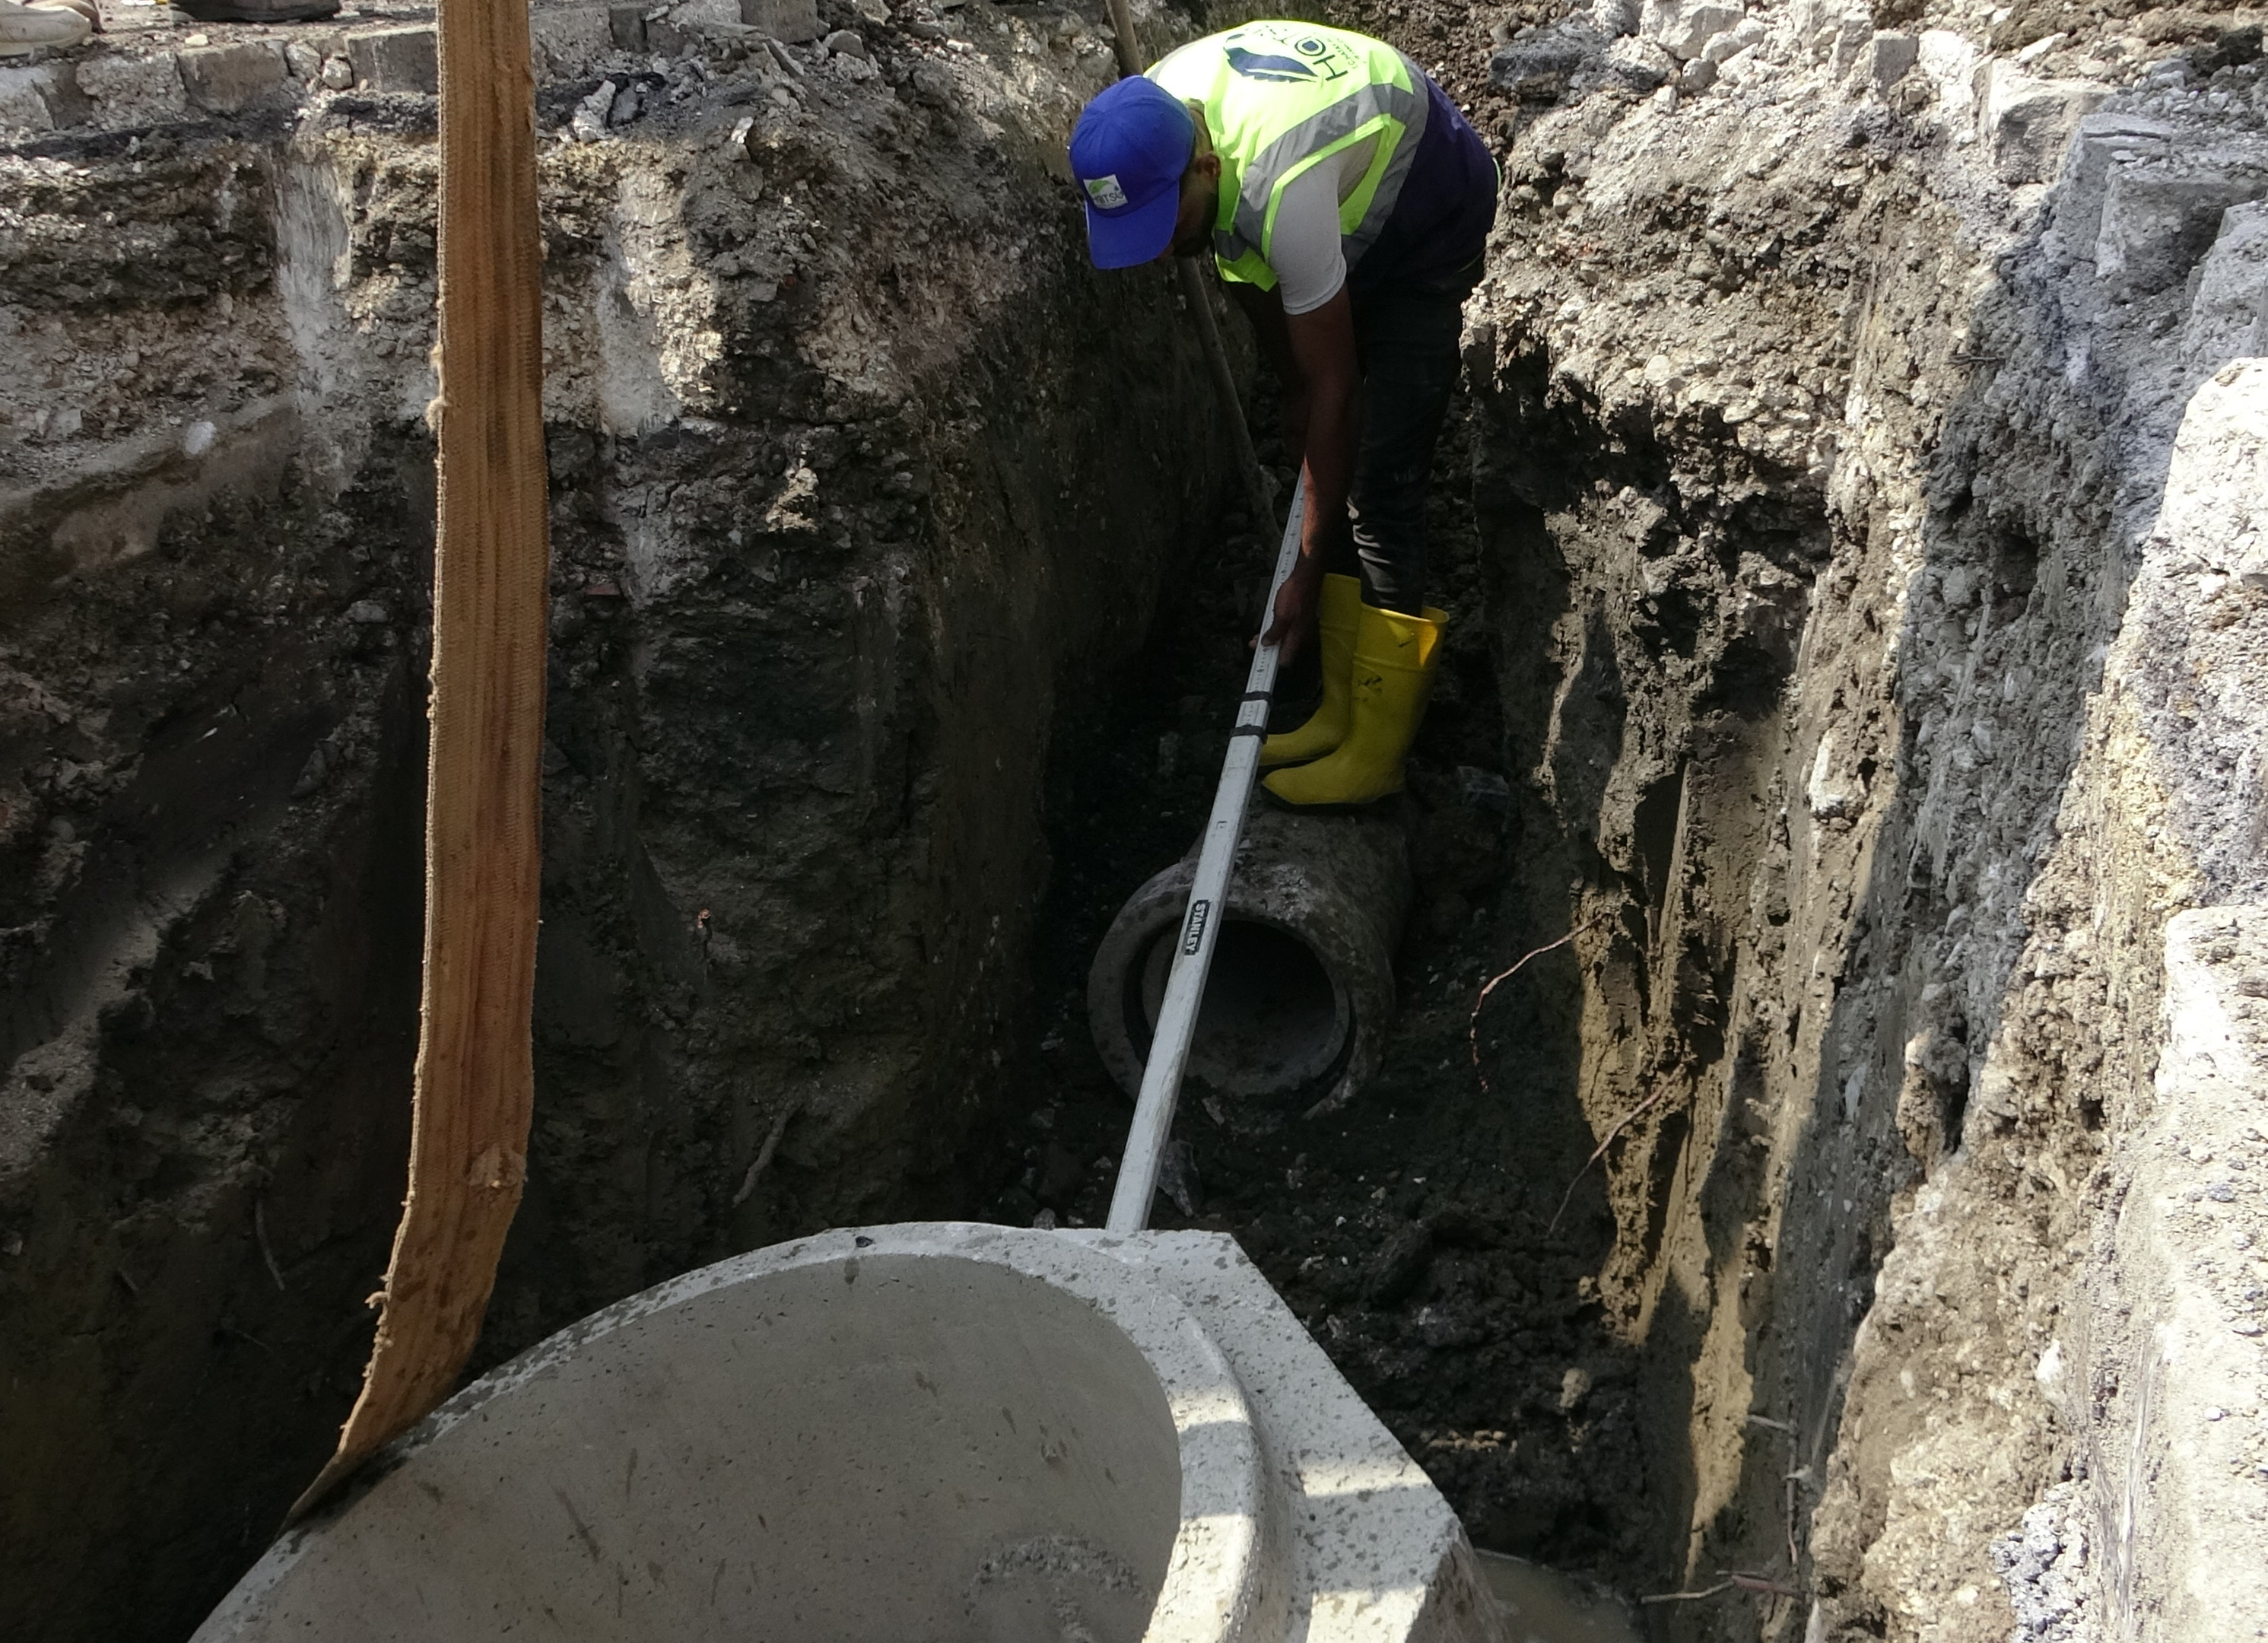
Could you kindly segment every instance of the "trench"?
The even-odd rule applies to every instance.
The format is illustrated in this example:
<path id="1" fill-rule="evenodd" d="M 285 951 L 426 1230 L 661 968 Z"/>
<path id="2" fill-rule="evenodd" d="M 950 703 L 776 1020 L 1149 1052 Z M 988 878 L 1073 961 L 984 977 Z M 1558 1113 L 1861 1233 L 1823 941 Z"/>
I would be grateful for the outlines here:
<path id="1" fill-rule="evenodd" d="M 1364 821 L 1407 879 L 1380 1008 L 1281 921 L 1231 920 L 1155 1222 L 1230 1232 L 1500 1566 L 1553 1570 L 1658 1640 L 1876 1639 L 2075 1637 L 2086 1579 L 2100 1618 L 2183 1582 L 2159 1542 L 2105 1576 L 2102 1530 L 2177 1462 L 2164 1411 L 2236 1434 L 2258 1405 L 2137 1370 L 2150 1319 L 2185 1317 L 2124 1205 L 2174 1204 L 2167 1257 L 2258 1335 L 2257 1128 L 2161 1093 L 2160 994 L 2238 961 L 2264 882 L 2251 655 L 2267 572 L 2235 525 L 2263 505 L 2174 436 L 2193 399 L 2242 431 L 2257 385 L 2224 362 L 2263 351 L 2256 130 L 2268 116 L 2257 36 L 2171 10 L 2110 69 L 2027 11 L 1973 41 L 1948 7 L 1844 41 L 1771 7 L 1771 61 L 1802 98 L 1741 79 L 1664 107 L 1630 25 L 1395 3 L 1345 16 L 1440 61 L 1504 159 L 1506 198 L 1431 486 L 1434 580 L 1452 625 L 1406 792 Z M 613 84 L 641 126 L 546 152 L 555 577 L 534 1153 L 475 1373 L 664 1278 L 818 1229 L 910 1218 L 1099 1225 L 1165 953 L 1138 942 L 1096 1004 L 1092 966 L 1128 899 L 1189 850 L 1213 792 L 1273 532 L 1236 511 L 1206 385 L 1163 282 L 1089 271 L 1051 158 L 1108 61 L 1095 9 L 966 3 L 879 41 L 873 73 L 694 36 L 620 66 L 609 13 L 539 9 L 550 126 Z M 7 80 L 18 234 L 0 249 L 13 474 L 0 502 L 0 1632 L 52 1639 L 181 1638 L 261 1549 L 352 1401 L 399 1197 L 414 1020 L 431 449 L 418 418 L 431 272 L 430 101 L 414 85 L 284 85 L 217 111 L 213 57 L 169 92 L 145 41 L 104 45 L 92 93 Z M 2029 40 L 2022 120 L 1970 106 Z M 2169 918 L 2229 918 L 2169 979 Z M 1263 434 L 1276 391 L 1234 335 Z"/>
<path id="2" fill-rule="evenodd" d="M 1655 1403 L 1682 1370 L 1657 1342 L 1633 1341 L 1601 1277 L 1661 1257 L 1664 1166 L 1686 1145 L 1682 1122 L 1635 1137 L 1597 1168 L 1599 1047 L 1586 998 L 1658 944 L 1679 804 L 1675 783 L 1656 786 L 1641 806 L 1644 840 L 1627 874 L 1598 856 L 1593 816 L 1559 813 L 1523 764 L 1505 680 L 1545 636 L 1498 613 L 1531 609 L 1545 629 L 1557 611 L 1518 583 L 1551 548 L 1549 526 L 1502 487 L 1506 457 L 1569 475 L 1611 470 L 1618 441 L 1577 421 L 1529 424 L 1477 396 L 1466 396 L 1438 453 L 1429 521 L 1440 603 L 1468 619 L 1449 630 L 1441 682 L 1410 763 L 1408 792 L 1361 823 L 1395 834 L 1412 871 L 1380 1051 L 1351 1101 L 1314 1111 L 1333 1080 L 1297 1055 L 1284 1057 L 1298 1075 L 1256 1091 L 1236 1060 L 1193 1057 L 1154 1223 L 1230 1231 L 1458 1510 L 1477 1545 L 1515 1567 L 1543 1566 L 1628 1597 L 1668 1582 L 1664 1558 L 1690 1508 L 1691 1452 Z M 1049 873 L 1035 933 L 1036 1052 L 1018 1067 L 1020 1117 L 996 1133 L 984 1216 L 1016 1224 L 1100 1225 L 1129 1110 L 1125 1072 L 1099 1050 L 1090 967 L 1152 873 L 1179 857 L 1204 822 L 1251 622 L 1257 535 L 1234 514 L 1219 527 L 1230 551 L 1194 553 L 1118 688 L 1068 731 L 1049 770 Z M 1342 1043 L 1344 1017 L 1311 945 L 1256 923 L 1225 938 L 1201 1027 L 1259 1049 L 1304 1017 L 1306 1057 Z M 1621 715 L 1595 712 L 1551 749 L 1565 764 L 1605 770 L 1620 756 Z M 1545 951 L 1479 1005 L 1480 988 L 1532 949 L 1550 947 L 1604 905 L 1618 942 Z M 1277 725 L 1298 723 L 1314 680 L 1296 672 L 1279 692 Z M 1664 1011 L 1669 1034 L 1712 1031 L 1705 999 Z M 1767 717 L 1776 687 L 1768 661 L 1742 684 L 1751 713 Z M 1127 986 L 1128 1039 L 1143 998 Z M 1688 874 L 1690 895 L 1712 895 L 1705 875 Z M 1769 532 L 1728 542 L 1735 556 Z"/>
<path id="3" fill-rule="evenodd" d="M 1114 915 L 1145 880 L 1181 856 L 1204 821 L 1263 578 L 1268 528 L 1222 505 L 1218 473 L 1184 473 L 1177 521 L 1122 580 L 1147 629 L 1095 623 L 1090 601 L 1004 602 L 957 639 L 976 712 L 891 740 L 892 660 L 866 641 L 882 579 L 864 570 L 853 596 L 790 537 L 772 557 L 722 556 L 696 600 L 617 568 L 627 497 L 658 483 L 723 490 L 739 476 L 891 468 L 867 435 L 782 446 L 767 436 L 593 433 L 554 429 L 554 505 L 561 560 L 546 807 L 551 841 L 537 1022 L 542 1102 L 530 1186 L 475 1370 L 589 1308 L 711 1253 L 850 1219 L 964 1215 L 1020 1225 L 1099 1225 L 1130 1109 L 1091 1032 L 1088 971 Z M 1510 463 L 1587 475 L 1614 468 L 1607 430 L 1524 416 L 1496 395 L 1462 400 L 1438 455 L 1432 512 L 1437 594 L 1455 620 L 1405 795 L 1368 822 L 1410 865 L 1407 926 L 1390 948 L 1392 1007 L 1363 1000 L 1373 1043 L 1344 1103 L 1312 1114 L 1354 1053 L 1347 991 L 1292 932 L 1253 922 L 1228 926 L 1156 1223 L 1232 1232 L 1517 1586 L 1530 1563 L 1624 1595 L 1675 1580 L 1695 1462 L 1661 1402 L 1680 1349 L 1635 1335 L 1602 1275 L 1640 1273 L 1662 1254 L 1660 1181 L 1686 1146 L 1683 1120 L 1634 1131 L 1605 1170 L 1589 1167 L 1599 1121 L 1591 1005 L 1602 984 L 1655 984 L 1679 873 L 1706 900 L 1707 872 L 1690 866 L 1683 773 L 1646 788 L 1624 858 L 1600 854 L 1595 777 L 1622 759 L 1624 689 L 1602 650 L 1549 740 L 1577 792 L 1542 797 L 1532 769 L 1543 704 L 1518 687 L 1577 588 L 1539 573 L 1556 527 L 1504 480 Z M 154 1600 L 168 1618 L 109 1635 L 169 1636 L 260 1538 L 261 1504 L 326 1432 L 363 1345 L 355 1316 L 303 1318 L 296 1300 L 382 1257 L 387 1166 L 401 1139 L 375 1087 L 259 1164 L 236 1203 L 281 1300 L 230 1300 L 208 1329 L 217 1352 L 290 1363 L 306 1380 L 219 1548 Z M 287 516 L 253 521 L 284 564 L 322 562 L 380 616 L 347 632 L 346 660 L 386 682 L 350 763 L 375 773 L 349 807 L 377 832 L 343 898 L 401 912 L 416 903 L 404 786 L 418 766 L 416 581 L 423 445 L 399 433 L 362 455 L 351 536 Z M 1021 473 L 1043 460 L 1091 467 L 1094 406 L 1003 434 L 1056 362 L 1005 330 L 980 339 L 956 460 L 1010 496 L 975 527 L 1020 531 Z M 885 858 L 922 803 L 947 805 L 957 869 L 984 882 L 924 909 L 926 983 L 890 957 L 829 955 L 848 922 L 885 916 L 874 874 L 831 855 L 836 826 Z M 350 968 L 387 975 L 372 1025 L 333 1037 L 332 1060 L 401 1065 L 412 925 L 400 919 L 300 939 L 262 987 Z M 737 1028 L 777 1038 L 758 1057 L 702 1057 L 703 1018 L 733 991 L 784 978 L 749 907 L 798 925 L 796 985 Z M 858 1020 L 911 984 L 928 1018 L 958 1024 L 924 1069 Z M 1066 614 L 1123 659 L 1106 668 L 1017 670 Z M 1166 954 L 1154 940 L 1134 952 L 1118 990 L 1138 1055 Z M 1044 839 L 1019 842 L 1031 794 L 984 760 L 1013 740 L 1049 749 L 1035 794 Z M 843 772 L 844 803 L 821 793 L 785 828 L 755 822 L 814 759 Z M 1606 906 L 1608 936 L 1539 957 L 1480 1009 L 1481 984 Z M 370 1179 L 294 1194 L 289 1172 L 332 1147 L 350 1151 Z M 1763 735 L 1779 678 L 1766 658 L 1739 682 L 1741 721 Z M 1816 532 L 1817 520 L 1775 519 L 1722 540 L 1722 556 Z M 174 1514 L 205 1509 L 217 1491 L 176 1454 Z M 223 512 L 181 534 L 173 562 L 193 561 L 236 523 Z M 1705 1000 L 1667 1006 L 1668 1035 L 1720 1033 Z M 850 666 L 792 630 L 847 624 L 861 639 Z M 990 906 L 1025 923 L 1009 941 L 953 933 Z M 1055 274 L 1033 306 L 1066 315 L 1092 282 Z M 873 1045 L 862 1103 L 826 1092 Z M 320 721 L 275 756 L 301 781 Z M 166 1075 L 142 1070 L 136 1107 L 166 1108 Z M 1292 674 L 1278 722 L 1294 722 L 1313 676 Z M 1153 419 L 1152 473 L 1168 470 L 1176 441 Z M 767 745 L 744 726 L 759 706 L 786 734 Z M 730 1102 L 692 1092 L 696 1067 L 731 1086 Z M 238 889 L 232 907 L 284 905 L 284 891 Z M 249 947 L 224 926 L 224 985 Z M 313 1205 L 342 1224 L 308 1246 Z M 159 981 L 159 1039 L 180 1018 Z M 718 527 L 683 512 L 666 528 L 696 535 Z M 274 1397 L 278 1377 L 260 1373 L 240 1395 Z M 128 1539 L 162 1533 L 163 1512 L 128 1528 Z M 129 1253 L 114 1282 L 141 1298 Z"/>

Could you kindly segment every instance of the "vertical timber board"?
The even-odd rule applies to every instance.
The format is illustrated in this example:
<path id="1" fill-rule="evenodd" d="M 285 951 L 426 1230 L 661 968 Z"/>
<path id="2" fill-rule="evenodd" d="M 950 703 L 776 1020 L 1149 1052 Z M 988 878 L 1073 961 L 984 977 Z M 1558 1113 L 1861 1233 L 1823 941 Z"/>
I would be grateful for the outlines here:
<path id="1" fill-rule="evenodd" d="M 532 1109 L 531 1014 L 541 866 L 540 806 L 549 562 L 541 394 L 541 262 L 529 30 L 525 0 L 439 0 L 438 392 L 431 409 L 438 469 L 427 811 L 424 956 L 408 1194 L 391 1256 L 372 1360 L 334 1457 L 293 1508 L 296 1516 L 448 1394 L 480 1331 L 503 1244 L 520 1196 Z"/>

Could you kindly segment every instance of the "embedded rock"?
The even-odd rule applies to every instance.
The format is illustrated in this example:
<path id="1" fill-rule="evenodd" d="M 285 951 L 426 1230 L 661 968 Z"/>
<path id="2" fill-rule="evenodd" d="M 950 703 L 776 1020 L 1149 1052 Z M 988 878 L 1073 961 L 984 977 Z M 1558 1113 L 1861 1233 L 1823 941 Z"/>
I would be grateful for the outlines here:
<path id="1" fill-rule="evenodd" d="M 197 109 L 215 114 L 234 114 L 265 94 L 281 93 L 288 74 L 284 47 L 275 41 L 254 41 L 186 50 L 179 57 L 179 69 L 188 101 Z"/>
<path id="2" fill-rule="evenodd" d="M 438 91 L 438 67 L 435 33 L 430 26 L 384 29 L 350 35 L 347 43 L 347 57 L 353 69 L 356 83 L 364 89 L 382 94 L 432 95 Z"/>

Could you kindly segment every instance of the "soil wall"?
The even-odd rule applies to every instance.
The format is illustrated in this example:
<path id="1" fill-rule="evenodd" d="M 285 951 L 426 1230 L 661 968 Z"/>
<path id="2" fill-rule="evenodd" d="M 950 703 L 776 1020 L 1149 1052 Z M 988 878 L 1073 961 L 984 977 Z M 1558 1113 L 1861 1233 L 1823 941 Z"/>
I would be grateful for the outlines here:
<path id="1" fill-rule="evenodd" d="M 791 1229 L 933 1212 L 955 1201 L 958 1148 L 998 1104 L 992 1072 L 1024 1031 L 1032 903 L 1048 873 L 1039 795 L 1056 720 L 1141 641 L 1162 578 L 1211 512 L 1223 475 L 1211 398 L 1163 276 L 1094 276 L 1060 155 L 1071 115 L 1109 71 L 1108 48 L 1080 13 L 975 5 L 853 49 L 781 46 L 705 14 L 643 22 L 594 8 L 540 10 L 548 370 L 555 564 L 535 1132 L 529 1183 L 481 1352 L 491 1362 L 614 1297 Z M 326 1451 L 357 1386 L 401 1185 L 414 1036 L 431 505 L 433 105 L 409 15 L 392 27 L 122 34 L 15 75 L 0 270 L 7 480 L 0 502 L 0 1630 L 46 1639 L 180 1636 L 252 1558 Z"/>
<path id="2" fill-rule="evenodd" d="M 2204 1635 L 2167 1621 L 2200 1588 L 2191 1548 L 2261 1514 L 2159 1472 L 2154 1454 L 2213 1453 L 2187 1476 L 2250 1477 L 2262 1441 L 2251 1348 L 2196 1352 L 2233 1426 L 2202 1446 L 2146 1389 L 2176 1300 L 2157 1278 L 2184 1237 L 2217 1242 L 2194 1303 L 2217 1344 L 2257 1337 L 2243 1073 L 2218 1087 L 2219 1119 L 2178 1190 L 2200 1208 L 2151 1256 L 2128 1193 L 2178 1149 L 2154 1089 L 2168 919 L 2258 899 L 2253 735 L 2232 704 L 2260 611 L 2242 573 L 2257 455 L 2239 436 L 2264 292 L 2254 248 L 2267 96 L 2247 18 L 2169 9 L 2128 18 L 1977 11 L 1603 6 L 1535 28 L 1500 27 L 1489 109 L 1509 144 L 1510 203 L 1468 336 L 1487 432 L 1476 471 L 1517 808 L 1543 866 L 1523 888 L 1536 936 L 1580 929 L 1580 1096 L 1603 1157 L 1617 1237 L 1598 1278 L 1604 1326 L 1638 1352 L 1654 1576 L 1682 1597 L 1656 1611 L 1665 1636 L 1972 1639 Z"/>

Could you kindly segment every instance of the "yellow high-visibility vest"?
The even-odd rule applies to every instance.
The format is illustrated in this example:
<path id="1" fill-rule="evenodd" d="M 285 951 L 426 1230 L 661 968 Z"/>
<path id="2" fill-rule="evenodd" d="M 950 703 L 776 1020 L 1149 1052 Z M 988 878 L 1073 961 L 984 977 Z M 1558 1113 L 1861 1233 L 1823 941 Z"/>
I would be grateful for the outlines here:
<path id="1" fill-rule="evenodd" d="M 1420 70 L 1394 47 L 1363 35 L 1298 21 L 1253 22 L 1185 45 L 1151 67 L 1147 76 L 1179 98 L 1201 105 L 1223 171 L 1213 246 L 1221 277 L 1272 290 L 1277 283 L 1270 249 L 1284 188 L 1312 166 L 1350 146 L 1376 136 L 1376 151 L 1359 185 L 1340 205 L 1340 227 L 1350 268 L 1375 240 L 1390 216 L 1425 127 L 1429 101 Z"/>

